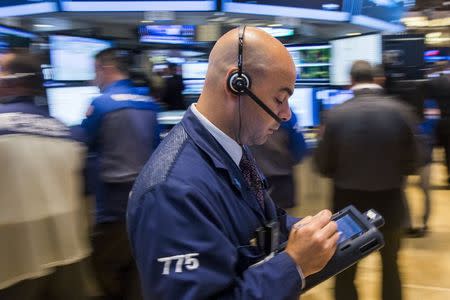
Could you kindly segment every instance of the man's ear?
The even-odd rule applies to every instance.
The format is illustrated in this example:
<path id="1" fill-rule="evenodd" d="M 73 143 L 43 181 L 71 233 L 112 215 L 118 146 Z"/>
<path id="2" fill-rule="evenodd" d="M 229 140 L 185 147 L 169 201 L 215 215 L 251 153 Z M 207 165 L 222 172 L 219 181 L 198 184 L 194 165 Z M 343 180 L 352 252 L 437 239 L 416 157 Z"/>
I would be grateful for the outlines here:
<path id="1" fill-rule="evenodd" d="M 224 89 L 227 96 L 228 97 L 235 99 L 237 102 L 238 100 L 238 95 L 237 95 L 231 91 L 229 80 L 232 74 L 238 70 L 238 68 L 236 67 L 230 67 L 227 72 L 225 77 L 223 79 Z"/>

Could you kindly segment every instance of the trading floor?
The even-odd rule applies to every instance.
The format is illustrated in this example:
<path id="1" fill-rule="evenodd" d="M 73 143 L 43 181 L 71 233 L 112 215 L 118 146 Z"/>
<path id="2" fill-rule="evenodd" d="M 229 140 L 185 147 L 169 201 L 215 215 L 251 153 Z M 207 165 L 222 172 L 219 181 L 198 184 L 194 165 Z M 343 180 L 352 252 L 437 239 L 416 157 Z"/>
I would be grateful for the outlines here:
<path id="1" fill-rule="evenodd" d="M 431 171 L 431 209 L 432 209 L 429 223 L 430 231 L 424 238 L 404 238 L 399 263 L 402 277 L 404 300 L 450 300 L 450 189 L 444 184 L 446 171 L 442 161 L 442 153 L 439 149 L 434 152 L 434 161 Z M 330 197 L 330 182 L 326 179 L 318 177 L 312 169 L 311 160 L 307 158 L 296 170 L 296 178 L 299 189 L 297 198 L 301 201 L 298 206 L 290 211 L 291 214 L 301 216 L 314 213 L 321 209 L 330 207 L 329 201 Z M 380 300 L 381 266 L 377 252 L 363 260 L 358 267 L 357 284 L 360 300 Z M 406 191 L 414 224 L 419 227 L 421 218 L 423 195 L 417 184 L 419 176 L 410 176 Z M 333 300 L 333 278 L 322 284 L 314 288 L 302 296 L 302 300 Z"/>

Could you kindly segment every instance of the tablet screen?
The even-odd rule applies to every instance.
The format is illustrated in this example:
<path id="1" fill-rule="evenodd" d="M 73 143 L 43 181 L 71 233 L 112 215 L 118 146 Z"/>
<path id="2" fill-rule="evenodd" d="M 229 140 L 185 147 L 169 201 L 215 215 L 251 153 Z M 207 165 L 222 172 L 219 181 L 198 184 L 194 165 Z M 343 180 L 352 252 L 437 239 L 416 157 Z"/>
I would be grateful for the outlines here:
<path id="1" fill-rule="evenodd" d="M 345 214 L 341 217 L 336 220 L 335 220 L 337 224 L 338 228 L 338 231 L 342 234 L 340 235 L 338 243 L 342 243 L 356 236 L 360 235 L 363 231 L 364 230 L 361 226 L 349 213 Z"/>

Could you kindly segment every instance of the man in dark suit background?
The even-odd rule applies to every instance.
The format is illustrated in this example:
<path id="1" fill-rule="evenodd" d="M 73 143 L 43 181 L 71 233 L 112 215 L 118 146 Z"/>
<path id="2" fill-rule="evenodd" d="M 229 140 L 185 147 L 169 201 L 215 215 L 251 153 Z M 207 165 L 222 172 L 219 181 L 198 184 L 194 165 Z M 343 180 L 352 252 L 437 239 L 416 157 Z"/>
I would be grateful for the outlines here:
<path id="1" fill-rule="evenodd" d="M 386 244 L 381 251 L 383 269 L 382 300 L 401 300 L 401 283 L 397 263 L 397 259 L 405 214 L 405 204 L 402 198 L 404 177 L 414 172 L 420 163 L 421 149 L 420 144 L 415 135 L 417 123 L 410 107 L 384 94 L 382 87 L 373 82 L 373 69 L 367 61 L 355 61 L 351 69 L 352 87 L 354 98 L 328 112 L 322 138 L 315 154 L 315 162 L 320 173 L 334 180 L 333 210 L 337 211 L 351 204 L 363 211 L 373 208 L 384 216 L 386 224 L 381 228 Z M 335 295 L 337 300 L 353 300 L 358 298 L 354 282 L 356 271 L 356 264 L 336 277 Z"/>
<path id="2" fill-rule="evenodd" d="M 168 110 L 186 110 L 186 106 L 184 100 L 182 92 L 184 89 L 184 85 L 183 80 L 181 75 L 177 74 L 177 65 L 170 63 L 167 70 L 168 74 L 166 78 L 165 85 L 165 90 L 163 98 L 163 102 L 168 106 Z"/>

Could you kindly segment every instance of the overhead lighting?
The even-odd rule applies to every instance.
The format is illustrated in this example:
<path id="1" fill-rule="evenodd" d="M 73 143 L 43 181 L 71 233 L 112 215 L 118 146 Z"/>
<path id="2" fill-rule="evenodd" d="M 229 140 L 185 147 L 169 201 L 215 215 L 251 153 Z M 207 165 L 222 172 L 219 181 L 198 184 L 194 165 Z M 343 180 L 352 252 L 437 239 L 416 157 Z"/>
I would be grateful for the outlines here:
<path id="1" fill-rule="evenodd" d="M 322 7 L 323 9 L 330 10 L 336 10 L 340 8 L 340 5 L 332 3 L 326 3 L 328 4 L 323 4 Z"/>
<path id="2" fill-rule="evenodd" d="M 441 36 L 442 34 L 442 32 L 433 32 L 426 34 L 426 37 L 429 38 L 436 38 Z"/>
<path id="3" fill-rule="evenodd" d="M 32 26 L 39 28 L 54 28 L 55 26 L 56 25 L 46 24 L 35 24 Z"/>
<path id="4" fill-rule="evenodd" d="M 351 33 L 346 33 L 346 36 L 357 36 L 362 34 L 358 32 L 349 32 Z"/>
<path id="5" fill-rule="evenodd" d="M 273 27 L 281 27 L 284 25 L 280 23 L 275 23 L 273 24 L 269 24 L 266 26 Z"/>
<path id="6" fill-rule="evenodd" d="M 141 20 L 143 21 L 139 21 L 142 23 L 154 23 L 154 20 Z"/>
<path id="7" fill-rule="evenodd" d="M 408 27 L 445 27 L 450 26 L 450 17 L 432 19 L 430 20 L 427 18 L 423 16 L 420 16 L 416 17 L 412 17 L 402 18 L 401 21 Z"/>

